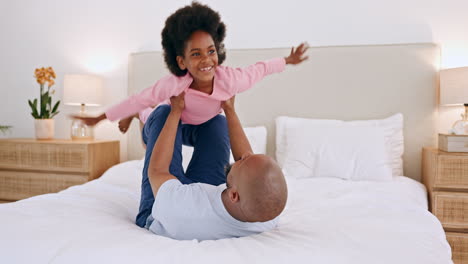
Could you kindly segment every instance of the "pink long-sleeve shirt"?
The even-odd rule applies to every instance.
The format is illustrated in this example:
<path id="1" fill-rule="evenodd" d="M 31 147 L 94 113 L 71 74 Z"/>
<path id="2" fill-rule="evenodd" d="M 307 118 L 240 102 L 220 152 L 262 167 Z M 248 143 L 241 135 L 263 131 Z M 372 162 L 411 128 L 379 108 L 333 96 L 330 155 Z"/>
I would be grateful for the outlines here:
<path id="1" fill-rule="evenodd" d="M 221 102 L 227 100 L 238 93 L 248 90 L 257 82 L 261 80 L 269 74 L 281 72 L 285 69 L 285 58 L 276 58 L 267 61 L 259 62 L 244 68 L 234 68 L 223 66 L 217 66 L 215 71 L 212 95 L 188 88 L 194 80 L 189 73 L 180 77 L 171 74 L 162 78 L 153 85 L 145 89 L 139 93 L 131 96 L 125 100 L 109 109 L 105 112 L 107 119 L 113 121 L 128 117 L 145 109 L 163 103 L 170 103 L 170 97 L 178 95 L 185 90 L 185 108 L 181 116 L 182 122 L 189 124 L 197 125 L 206 122 L 221 112 Z"/>

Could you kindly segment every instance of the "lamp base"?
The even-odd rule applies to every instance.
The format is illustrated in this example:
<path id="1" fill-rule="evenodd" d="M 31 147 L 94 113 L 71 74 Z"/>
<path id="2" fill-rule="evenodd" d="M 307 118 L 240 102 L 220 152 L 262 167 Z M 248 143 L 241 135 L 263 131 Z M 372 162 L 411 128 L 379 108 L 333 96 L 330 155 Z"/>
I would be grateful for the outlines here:
<path id="1" fill-rule="evenodd" d="M 464 104 L 465 110 L 465 114 L 461 114 L 462 119 L 461 120 L 457 120 L 453 125 L 451 130 L 449 131 L 453 134 L 458 135 L 468 135 L 468 104 Z"/>
<path id="2" fill-rule="evenodd" d="M 94 140 L 94 134 L 93 127 L 91 126 L 87 126 L 83 121 L 78 119 L 74 119 L 71 126 L 71 139 L 74 140 Z"/>

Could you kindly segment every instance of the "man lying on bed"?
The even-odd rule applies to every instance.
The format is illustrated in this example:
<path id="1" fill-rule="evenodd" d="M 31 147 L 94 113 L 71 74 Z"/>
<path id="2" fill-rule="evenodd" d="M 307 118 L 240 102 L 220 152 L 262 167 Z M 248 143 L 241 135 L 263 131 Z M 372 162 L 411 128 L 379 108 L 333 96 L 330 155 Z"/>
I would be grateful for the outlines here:
<path id="1" fill-rule="evenodd" d="M 234 109 L 234 97 L 222 105 L 226 115 L 232 152 L 236 161 L 227 171 L 227 187 L 223 184 L 218 186 L 202 183 L 182 184 L 180 180 L 168 171 L 172 160 L 177 131 L 179 126 L 181 113 L 185 105 L 183 92 L 180 96 L 171 98 L 171 107 L 166 106 L 167 118 L 154 146 L 147 171 L 150 183 L 155 199 L 151 214 L 148 218 L 146 227 L 156 234 L 181 240 L 189 240 L 193 239 L 204 240 L 246 236 L 266 231 L 275 227 L 277 223 L 277 217 L 284 209 L 287 197 L 287 188 L 285 180 L 280 168 L 273 159 L 265 155 L 257 155 L 253 154 L 249 143 Z M 148 120 L 145 126 L 150 131 L 158 132 L 158 123 Z M 148 147 L 146 152 L 151 152 L 150 142 L 146 142 Z"/>

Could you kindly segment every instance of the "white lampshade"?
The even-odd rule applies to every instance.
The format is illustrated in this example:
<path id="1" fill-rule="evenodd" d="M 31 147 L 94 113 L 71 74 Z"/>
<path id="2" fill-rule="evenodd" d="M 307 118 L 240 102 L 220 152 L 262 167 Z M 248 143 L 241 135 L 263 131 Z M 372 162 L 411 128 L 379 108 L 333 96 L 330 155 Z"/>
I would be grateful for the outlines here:
<path id="1" fill-rule="evenodd" d="M 440 105 L 459 105 L 468 104 L 468 67 L 462 67 L 460 68 L 456 68 L 441 70 L 440 75 Z"/>
<path id="2" fill-rule="evenodd" d="M 67 74 L 64 77 L 64 91 L 63 98 L 64 104 L 71 105 L 80 105 L 84 104 L 88 106 L 98 106 L 102 104 L 102 91 L 103 83 L 101 78 L 97 76 L 93 75 Z"/>

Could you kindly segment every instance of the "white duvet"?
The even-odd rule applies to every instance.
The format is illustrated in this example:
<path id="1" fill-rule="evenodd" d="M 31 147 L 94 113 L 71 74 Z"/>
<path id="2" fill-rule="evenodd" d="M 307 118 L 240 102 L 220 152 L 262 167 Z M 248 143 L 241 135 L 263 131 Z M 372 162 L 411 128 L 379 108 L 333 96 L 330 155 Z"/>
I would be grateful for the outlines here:
<path id="1" fill-rule="evenodd" d="M 423 185 L 405 177 L 397 177 L 391 182 L 353 182 L 327 178 L 288 180 L 289 196 L 287 207 L 282 215 L 278 228 L 272 231 L 248 237 L 209 241 L 178 241 L 156 235 L 135 225 L 134 221 L 139 201 L 142 161 L 130 161 L 118 165 L 110 169 L 99 179 L 80 186 L 73 187 L 59 193 L 39 196 L 13 203 L 0 205 L 0 263 L 187 263 L 348 263 L 370 264 L 383 263 L 432 263 L 436 264 L 451 263 L 451 252 L 440 223 L 427 209 L 426 194 Z"/>

